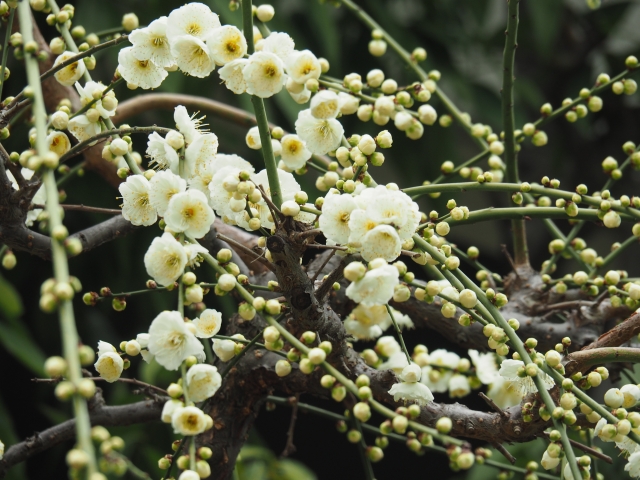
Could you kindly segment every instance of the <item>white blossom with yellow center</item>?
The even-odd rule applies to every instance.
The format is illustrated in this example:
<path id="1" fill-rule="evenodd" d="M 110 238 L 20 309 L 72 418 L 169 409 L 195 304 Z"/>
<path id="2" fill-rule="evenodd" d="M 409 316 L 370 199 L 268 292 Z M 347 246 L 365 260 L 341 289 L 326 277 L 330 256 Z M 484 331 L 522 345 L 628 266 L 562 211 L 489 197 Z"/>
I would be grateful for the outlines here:
<path id="1" fill-rule="evenodd" d="M 247 86 L 244 76 L 243 71 L 249 60 L 243 58 L 239 58 L 228 63 L 221 68 L 218 72 L 221 79 L 225 84 L 227 88 L 236 94 L 240 94 L 245 93 Z"/>
<path id="2" fill-rule="evenodd" d="M 307 148 L 314 154 L 322 155 L 334 150 L 339 147 L 344 133 L 344 129 L 340 122 L 334 118 L 326 119 L 317 119 L 311 113 L 309 109 L 300 111 L 295 124 L 296 132 L 301 139 L 305 141 Z"/>
<path id="3" fill-rule="evenodd" d="M 205 41 L 214 29 L 221 26 L 218 15 L 212 12 L 208 6 L 202 3 L 192 2 L 172 11 L 167 20 L 166 35 L 171 45 L 179 36 L 192 36 L 201 40 Z"/>
<path id="4" fill-rule="evenodd" d="M 189 400 L 195 402 L 201 402 L 213 396 L 221 385 L 221 376 L 218 372 L 216 367 L 208 364 L 200 364 L 190 367 L 187 373 L 187 385 Z"/>
<path id="5" fill-rule="evenodd" d="M 160 237 L 155 237 L 144 257 L 144 263 L 148 274 L 159 284 L 165 286 L 172 285 L 182 274 L 187 263 L 188 258 L 184 248 L 181 243 L 176 240 L 171 233 L 166 232 Z"/>
<path id="6" fill-rule="evenodd" d="M 49 150 L 55 153 L 60 157 L 70 150 L 71 146 L 69 139 L 65 133 L 60 131 L 52 131 L 47 137 L 47 141 Z"/>
<path id="7" fill-rule="evenodd" d="M 289 134 L 282 137 L 281 142 L 281 158 L 288 169 L 293 170 L 299 169 L 305 166 L 307 161 L 311 158 L 311 152 L 306 147 L 305 142 L 297 135 L 293 134 Z"/>
<path id="8" fill-rule="evenodd" d="M 225 25 L 213 30 L 212 34 L 208 37 L 207 42 L 212 57 L 216 64 L 221 65 L 225 65 L 234 60 L 242 58 L 247 52 L 247 45 L 246 40 L 242 32 L 236 27 L 232 25 Z"/>
<path id="9" fill-rule="evenodd" d="M 186 436 L 195 436 L 205 431 L 206 425 L 206 418 L 204 412 L 200 409 L 194 406 L 186 406 L 188 407 L 178 408 L 173 412 L 172 419 L 172 425 L 174 429 L 174 433 Z"/>
<path id="10" fill-rule="evenodd" d="M 176 194 L 186 191 L 186 181 L 170 171 L 165 170 L 156 173 L 150 180 L 150 192 L 149 197 L 151 204 L 157 211 L 159 216 L 164 216 L 170 200 Z"/>
<path id="11" fill-rule="evenodd" d="M 86 67 L 84 61 L 80 60 L 69 65 L 63 68 L 54 74 L 57 81 L 64 86 L 71 86 L 83 76 L 86 70 Z M 57 57 L 53 65 L 55 67 L 77 55 L 69 51 L 65 51 Z"/>
<path id="12" fill-rule="evenodd" d="M 282 90 L 285 80 L 284 64 L 278 56 L 269 52 L 254 52 L 249 58 L 243 70 L 244 77 L 247 87 L 247 93 L 263 98 L 267 98 L 272 96 Z"/>
<path id="13" fill-rule="evenodd" d="M 206 196 L 200 190 L 187 190 L 187 191 L 176 194 L 170 200 L 164 217 L 167 227 L 174 232 L 183 232 L 189 236 L 195 238 L 200 238 L 208 233 L 215 218 L 214 212 L 208 204 Z"/>
<path id="14" fill-rule="evenodd" d="M 148 348 L 150 353 L 154 355 L 157 362 L 168 370 L 177 370 L 185 359 L 190 356 L 196 356 L 200 361 L 204 361 L 205 358 L 203 346 L 193 333 L 189 330 L 180 313 L 176 311 L 163 311 L 152 322 L 149 329 L 149 339 Z"/>
<path id="15" fill-rule="evenodd" d="M 214 309 L 205 309 L 198 318 L 193 321 L 194 326 L 196 327 L 196 331 L 195 335 L 200 338 L 210 338 L 217 334 L 221 328 L 222 322 L 221 313 Z"/>
<path id="16" fill-rule="evenodd" d="M 142 175 L 132 175 L 127 178 L 127 180 L 119 185 L 119 190 L 123 197 L 122 213 L 123 217 L 134 225 L 148 226 L 154 224 L 157 219 L 157 214 L 156 210 L 151 204 L 149 196 L 150 194 L 150 185 L 148 180 Z"/>
<path id="17" fill-rule="evenodd" d="M 289 56 L 286 61 L 286 69 L 288 74 L 296 83 L 303 84 L 310 79 L 320 79 L 321 69 L 320 63 L 316 56 L 309 50 L 304 50 L 302 51 L 296 52 Z"/>
<path id="18" fill-rule="evenodd" d="M 130 84 L 135 85 L 143 89 L 153 89 L 159 87 L 164 79 L 168 76 L 168 72 L 161 66 L 156 64 L 153 60 L 149 59 L 145 60 L 140 60 L 135 57 L 132 52 L 133 47 L 128 47 L 120 50 L 118 57 L 118 70 L 122 77 Z"/>
<path id="19" fill-rule="evenodd" d="M 100 377 L 110 383 L 117 381 L 121 376 L 124 366 L 123 359 L 116 352 L 108 352 L 99 356 L 94 366 Z"/>
<path id="20" fill-rule="evenodd" d="M 215 68 L 215 63 L 210 54 L 209 49 L 203 40 L 191 35 L 183 35 L 173 40 L 171 44 L 171 53 L 175 59 L 177 66 L 186 74 L 200 78 L 206 78 Z"/>
<path id="21" fill-rule="evenodd" d="M 136 29 L 130 33 L 128 39 L 133 45 L 131 52 L 134 57 L 139 60 L 151 60 L 157 65 L 164 68 L 172 66 L 175 62 L 170 50 L 169 42 L 166 35 L 167 17 L 163 16 L 153 21 L 145 28 Z"/>
<path id="22" fill-rule="evenodd" d="M 326 238 L 338 244 L 343 245 L 348 243 L 350 232 L 349 225 L 351 214 L 358 206 L 355 200 L 351 195 L 327 194 L 322 207 L 322 214 L 319 218 L 319 226 Z"/>

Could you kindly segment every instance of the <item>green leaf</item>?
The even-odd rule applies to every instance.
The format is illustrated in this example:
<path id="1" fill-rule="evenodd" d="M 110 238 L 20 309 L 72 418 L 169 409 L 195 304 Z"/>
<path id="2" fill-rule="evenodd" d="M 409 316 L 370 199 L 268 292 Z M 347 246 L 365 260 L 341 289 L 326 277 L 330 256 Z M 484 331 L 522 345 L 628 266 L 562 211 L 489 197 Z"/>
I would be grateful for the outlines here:
<path id="1" fill-rule="evenodd" d="M 0 315 L 8 317 L 19 317 L 23 312 L 23 307 L 21 298 L 19 294 L 12 284 L 10 283 L 0 275 Z"/>
<path id="2" fill-rule="evenodd" d="M 6 350 L 19 360 L 24 366 L 33 372 L 36 376 L 44 376 L 44 364 L 46 357 L 40 347 L 36 344 L 26 326 L 20 321 L 14 317 L 7 317 L 6 321 L 0 322 L 0 342 Z"/>

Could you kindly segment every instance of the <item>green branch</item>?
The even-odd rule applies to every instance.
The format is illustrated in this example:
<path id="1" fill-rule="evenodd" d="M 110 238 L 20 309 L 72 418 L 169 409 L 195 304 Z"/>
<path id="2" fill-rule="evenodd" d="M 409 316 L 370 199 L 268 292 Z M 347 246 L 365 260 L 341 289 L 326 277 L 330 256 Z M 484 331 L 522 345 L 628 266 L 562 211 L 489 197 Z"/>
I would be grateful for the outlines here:
<path id="1" fill-rule="evenodd" d="M 79 338 L 75 322 L 72 300 L 59 300 L 59 316 L 64 356 L 67 363 L 67 376 L 76 388 L 82 379 L 81 367 L 78 352 Z M 25 52 L 25 62 L 28 82 L 33 91 L 33 111 L 35 120 L 37 153 L 42 157 L 49 153 L 46 137 L 46 113 L 40 77 L 38 61 L 32 54 Z M 96 462 L 91 435 L 91 426 L 86 399 L 76 392 L 73 396 L 73 405 L 76 422 L 76 435 L 79 447 L 86 453 L 88 460 L 87 477 L 96 471 Z M 58 193 L 53 170 L 46 168 L 42 176 L 46 194 L 49 230 L 51 234 L 64 228 L 59 203 Z M 55 279 L 58 284 L 69 284 L 69 275 L 67 257 L 62 241 L 52 236 L 51 241 L 52 258 Z M 18 5 L 20 28 L 25 44 L 34 42 L 30 3 L 23 1 Z"/>
<path id="2" fill-rule="evenodd" d="M 261 147 L 269 184 L 270 196 L 272 201 L 276 207 L 280 208 L 283 201 L 282 192 L 279 179 L 277 165 L 273 151 L 266 112 L 263 99 L 252 95 L 251 99 L 259 131 L 262 147 Z M 252 0 L 242 0 L 243 24 L 243 29 L 247 42 L 248 54 L 254 53 L 253 21 Z"/>
<path id="3" fill-rule="evenodd" d="M 0 99 L 2 99 L 2 93 L 5 81 L 4 76 L 7 62 L 9 41 L 12 33 L 12 29 L 15 13 L 15 9 L 11 8 L 10 11 L 9 18 L 6 26 L 7 30 L 5 35 L 5 39 L 2 48 L 2 61 L 0 69 Z"/>

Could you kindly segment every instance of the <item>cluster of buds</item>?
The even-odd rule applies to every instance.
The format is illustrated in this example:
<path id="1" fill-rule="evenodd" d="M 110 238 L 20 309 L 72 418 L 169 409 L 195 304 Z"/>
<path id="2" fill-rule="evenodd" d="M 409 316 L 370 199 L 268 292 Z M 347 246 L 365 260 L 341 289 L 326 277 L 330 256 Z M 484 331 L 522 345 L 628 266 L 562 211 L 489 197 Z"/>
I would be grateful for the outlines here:
<path id="1" fill-rule="evenodd" d="M 43 312 L 50 313 L 55 311 L 62 302 L 72 300 L 75 294 L 82 290 L 82 286 L 79 280 L 75 277 L 69 277 L 68 282 L 59 282 L 52 278 L 46 280 L 41 287 L 40 307 Z"/>

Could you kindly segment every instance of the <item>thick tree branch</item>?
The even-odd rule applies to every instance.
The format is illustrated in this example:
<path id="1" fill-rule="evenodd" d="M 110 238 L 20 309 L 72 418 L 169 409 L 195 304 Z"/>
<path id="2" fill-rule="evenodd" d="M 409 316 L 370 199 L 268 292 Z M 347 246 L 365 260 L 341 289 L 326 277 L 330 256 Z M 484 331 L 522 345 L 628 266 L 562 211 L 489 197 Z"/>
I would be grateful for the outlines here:
<path id="1" fill-rule="evenodd" d="M 113 426 L 124 426 L 159 421 L 165 398 L 160 397 L 122 406 L 106 406 L 99 390 L 90 405 L 90 419 L 92 425 Z M 4 477 L 6 473 L 11 467 L 28 459 L 36 454 L 51 448 L 59 444 L 75 438 L 75 420 L 72 419 L 40 432 L 20 443 L 14 445 L 9 448 L 0 462 L 0 478 Z"/>

